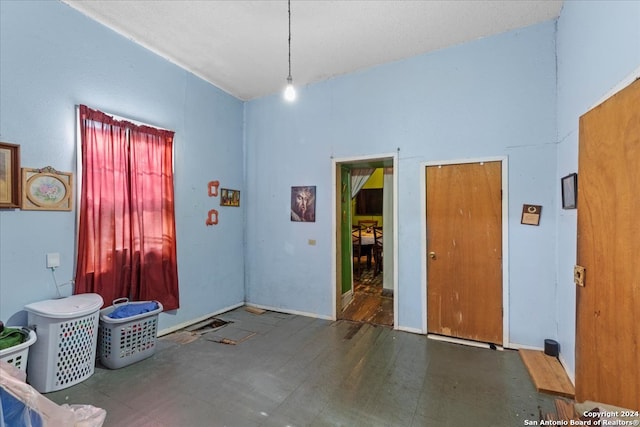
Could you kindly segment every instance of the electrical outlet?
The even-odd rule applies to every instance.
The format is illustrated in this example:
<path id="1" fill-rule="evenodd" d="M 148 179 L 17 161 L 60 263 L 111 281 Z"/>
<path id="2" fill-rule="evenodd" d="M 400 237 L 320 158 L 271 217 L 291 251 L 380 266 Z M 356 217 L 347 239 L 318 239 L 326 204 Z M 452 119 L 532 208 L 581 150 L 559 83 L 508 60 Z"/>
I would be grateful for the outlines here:
<path id="1" fill-rule="evenodd" d="M 60 266 L 60 254 L 58 253 L 47 253 L 46 256 L 46 267 L 49 268 L 56 268 Z"/>

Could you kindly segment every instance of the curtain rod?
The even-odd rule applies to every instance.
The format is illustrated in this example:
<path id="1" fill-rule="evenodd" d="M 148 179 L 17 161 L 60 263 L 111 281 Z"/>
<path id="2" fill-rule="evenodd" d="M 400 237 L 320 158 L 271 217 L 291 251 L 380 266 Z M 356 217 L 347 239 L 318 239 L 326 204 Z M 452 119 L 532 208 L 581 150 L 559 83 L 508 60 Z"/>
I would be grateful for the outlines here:
<path id="1" fill-rule="evenodd" d="M 100 109 L 101 112 L 114 118 L 115 120 L 126 121 L 138 126 L 143 126 L 152 127 L 157 129 L 172 132 L 176 131 L 169 129 L 156 125 L 143 122 L 125 117 L 106 111 Z M 79 110 L 80 104 L 76 104 L 76 110 Z M 94 109 L 96 108 L 90 107 L 88 107 Z"/>

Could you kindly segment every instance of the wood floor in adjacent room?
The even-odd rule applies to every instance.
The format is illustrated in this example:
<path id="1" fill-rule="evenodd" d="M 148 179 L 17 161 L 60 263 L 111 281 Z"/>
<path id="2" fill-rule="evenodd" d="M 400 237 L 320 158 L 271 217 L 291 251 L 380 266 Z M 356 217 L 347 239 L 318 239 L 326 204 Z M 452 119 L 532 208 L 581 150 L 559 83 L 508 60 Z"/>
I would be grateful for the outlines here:
<path id="1" fill-rule="evenodd" d="M 394 317 L 393 308 L 393 292 L 384 292 L 383 285 L 383 272 L 376 274 L 373 266 L 369 268 L 363 268 L 359 275 L 354 275 L 354 287 L 353 300 L 345 309 L 339 317 L 345 320 L 370 323 L 377 325 L 388 326 L 393 326 Z"/>
<path id="2" fill-rule="evenodd" d="M 75 386 L 45 395 L 59 404 L 88 404 L 103 408 L 107 411 L 105 427 L 154 426 L 158 427 L 347 426 L 351 427 L 402 426 L 470 426 L 515 427 L 525 425 L 525 420 L 539 420 L 540 414 L 554 410 L 552 397 L 537 393 L 517 351 L 497 351 L 431 340 L 422 335 L 403 332 L 367 323 L 325 320 L 268 311 L 261 314 L 252 313 L 241 307 L 216 317 L 230 323 L 184 341 L 178 333 L 159 338 L 154 356 L 116 370 L 109 370 L 98 366 L 93 376 Z"/>

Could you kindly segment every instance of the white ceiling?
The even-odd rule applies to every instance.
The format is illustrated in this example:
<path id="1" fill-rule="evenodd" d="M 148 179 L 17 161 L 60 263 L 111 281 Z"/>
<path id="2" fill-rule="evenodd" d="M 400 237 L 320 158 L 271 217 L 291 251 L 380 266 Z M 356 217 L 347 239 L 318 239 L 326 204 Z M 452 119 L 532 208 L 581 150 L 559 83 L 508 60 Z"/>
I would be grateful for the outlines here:
<path id="1" fill-rule="evenodd" d="M 296 86 L 305 85 L 373 66 L 394 61 L 556 18 L 562 6 L 562 0 L 367 0 L 293 0 L 291 6 L 291 55 L 293 80 Z M 285 87 L 288 70 L 288 14 L 286 1 L 192 0 L 60 0 L 65 3 L 244 101 L 279 92 Z"/>

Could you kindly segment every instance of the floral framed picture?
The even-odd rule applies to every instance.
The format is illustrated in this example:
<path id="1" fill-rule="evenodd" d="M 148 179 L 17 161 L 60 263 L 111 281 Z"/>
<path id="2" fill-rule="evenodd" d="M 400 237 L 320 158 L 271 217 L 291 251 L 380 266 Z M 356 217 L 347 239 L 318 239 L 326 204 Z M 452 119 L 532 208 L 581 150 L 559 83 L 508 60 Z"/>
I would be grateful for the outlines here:
<path id="1" fill-rule="evenodd" d="M 70 211 L 72 208 L 72 173 L 55 171 L 52 167 L 48 166 L 42 169 L 22 168 L 22 210 L 55 210 Z"/>
<path id="2" fill-rule="evenodd" d="M 0 208 L 20 208 L 20 146 L 18 145 L 0 142 Z"/>

